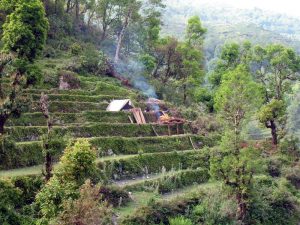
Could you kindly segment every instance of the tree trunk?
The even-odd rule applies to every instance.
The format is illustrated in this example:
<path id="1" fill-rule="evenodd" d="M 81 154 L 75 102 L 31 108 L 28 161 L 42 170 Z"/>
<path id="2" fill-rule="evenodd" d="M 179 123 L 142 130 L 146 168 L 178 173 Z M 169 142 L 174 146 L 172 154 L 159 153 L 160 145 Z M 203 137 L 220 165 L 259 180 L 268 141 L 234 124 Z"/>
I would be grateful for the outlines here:
<path id="1" fill-rule="evenodd" d="M 187 95 L 186 90 L 187 88 L 185 83 L 183 86 L 183 103 L 185 106 L 187 99 Z"/>
<path id="2" fill-rule="evenodd" d="M 49 181 L 52 176 L 52 157 L 50 152 L 47 152 L 45 158 L 45 180 L 48 181 Z"/>
<path id="3" fill-rule="evenodd" d="M 240 224 L 244 224 L 245 218 L 246 216 L 247 206 L 245 202 L 243 194 L 239 192 L 239 193 L 236 194 L 236 198 L 238 206 L 237 213 L 238 220 L 242 223 Z"/>
<path id="4" fill-rule="evenodd" d="M 125 33 L 125 31 L 129 23 L 129 20 L 131 17 L 132 12 L 131 9 L 129 9 L 127 14 L 122 28 L 118 36 L 118 38 L 116 50 L 114 61 L 115 64 L 117 64 L 119 60 L 119 56 L 121 48 L 123 37 Z"/>
<path id="5" fill-rule="evenodd" d="M 7 119 L 5 116 L 0 116 L 0 135 L 3 135 L 4 133 L 4 126 Z"/>
<path id="6" fill-rule="evenodd" d="M 272 141 L 273 145 L 277 145 L 276 146 L 278 145 L 278 141 L 277 128 L 275 122 L 276 121 L 271 120 L 270 122 L 270 126 L 272 137 Z"/>
<path id="7" fill-rule="evenodd" d="M 79 4 L 79 0 L 76 0 L 75 3 L 75 18 L 77 23 L 79 20 L 79 6 L 80 8 Z"/>
<path id="8" fill-rule="evenodd" d="M 67 3 L 66 13 L 69 13 L 71 6 L 71 0 L 68 0 Z"/>
<path id="9" fill-rule="evenodd" d="M 100 46 L 105 39 L 106 37 L 107 26 L 103 26 L 102 31 L 101 37 L 100 40 Z"/>

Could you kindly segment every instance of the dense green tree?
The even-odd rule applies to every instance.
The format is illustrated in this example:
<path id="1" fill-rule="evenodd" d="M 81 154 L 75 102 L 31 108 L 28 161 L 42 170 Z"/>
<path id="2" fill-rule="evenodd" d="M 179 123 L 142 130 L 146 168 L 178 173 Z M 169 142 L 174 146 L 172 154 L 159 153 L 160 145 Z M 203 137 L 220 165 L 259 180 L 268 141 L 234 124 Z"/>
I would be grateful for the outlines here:
<path id="1" fill-rule="evenodd" d="M 278 138 L 282 138 L 284 136 L 286 125 L 286 104 L 285 100 L 286 94 L 290 92 L 293 81 L 299 79 L 300 63 L 300 58 L 294 50 L 285 47 L 281 45 L 270 45 L 264 48 L 259 46 L 254 47 L 254 61 L 256 64 L 256 69 L 255 74 L 256 80 L 262 84 L 264 88 L 264 104 L 259 113 L 259 119 L 266 127 L 271 129 L 272 139 L 273 144 L 277 145 L 279 141 Z M 278 132 L 280 132 L 280 136 L 278 136 Z"/>
<path id="2" fill-rule="evenodd" d="M 31 61 L 40 53 L 44 46 L 46 40 L 48 28 L 48 22 L 45 16 L 45 11 L 42 3 L 38 0 L 31 0 L 29 1 L 21 0 L 17 2 L 15 7 L 12 13 L 7 16 L 6 21 L 3 26 L 3 35 L 2 39 L 4 46 L 4 50 L 16 52 L 19 58 L 23 58 L 27 59 Z"/>
<path id="3" fill-rule="evenodd" d="M 244 141 L 242 137 L 242 130 L 246 120 L 258 105 L 260 101 L 260 94 L 258 85 L 253 81 L 251 75 L 245 66 L 239 66 L 234 70 L 223 75 L 221 84 L 216 93 L 215 100 L 215 108 L 217 109 L 219 117 L 225 125 L 225 131 L 221 143 L 220 150 L 215 151 L 211 159 L 211 172 L 212 176 L 222 181 L 235 197 L 238 205 L 237 213 L 237 217 L 241 222 L 245 221 L 248 206 L 249 194 L 251 187 L 254 173 L 259 169 L 259 151 L 247 144 L 243 146 Z"/>
<path id="4" fill-rule="evenodd" d="M 75 143 L 75 144 L 66 148 L 64 153 L 60 160 L 60 162 L 57 170 L 54 171 L 54 175 L 49 181 L 36 196 L 36 204 L 39 206 L 42 218 L 40 220 L 41 223 L 48 223 L 54 220 L 63 209 L 63 202 L 68 199 L 77 199 L 79 195 L 78 188 L 83 185 L 86 179 L 90 179 L 95 180 L 97 176 L 96 173 L 97 170 L 95 161 L 96 159 L 96 154 L 91 148 L 90 144 L 86 140 L 82 140 Z"/>
<path id="5" fill-rule="evenodd" d="M 245 42 L 241 45 L 237 44 L 238 43 L 233 43 L 225 44 L 222 49 L 219 58 L 216 63 L 213 71 L 210 75 L 209 80 L 211 84 L 213 89 L 214 89 L 218 88 L 221 83 L 222 77 L 222 75 L 226 73 L 227 71 L 235 69 L 238 65 L 242 64 L 245 65 L 249 65 L 249 63 L 252 57 L 252 54 L 251 43 L 247 42 Z"/>

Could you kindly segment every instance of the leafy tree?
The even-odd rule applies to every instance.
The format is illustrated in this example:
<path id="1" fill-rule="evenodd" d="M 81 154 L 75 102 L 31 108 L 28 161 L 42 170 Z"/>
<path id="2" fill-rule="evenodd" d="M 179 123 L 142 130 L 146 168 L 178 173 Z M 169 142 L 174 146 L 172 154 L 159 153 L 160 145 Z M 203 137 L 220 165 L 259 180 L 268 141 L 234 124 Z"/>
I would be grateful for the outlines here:
<path id="1" fill-rule="evenodd" d="M 284 131 L 286 123 L 285 113 L 286 115 L 286 105 L 285 98 L 286 94 L 290 92 L 292 82 L 299 79 L 300 63 L 300 58 L 292 49 L 284 47 L 283 45 L 270 45 L 264 48 L 257 45 L 254 50 L 254 61 L 256 65 L 255 77 L 264 87 L 264 101 L 265 105 L 261 108 L 259 115 L 259 119 L 266 127 L 271 129 L 272 139 L 273 144 L 277 145 L 279 141 L 278 132 L 280 131 L 282 135 L 280 137 L 284 137 Z"/>
<path id="2" fill-rule="evenodd" d="M 223 73 L 224 74 L 228 71 L 235 69 L 238 65 L 242 64 L 245 65 L 249 65 L 249 63 L 252 57 L 252 54 L 251 43 L 246 41 L 241 45 L 234 43 L 225 44 L 222 49 L 218 60 L 213 71 L 210 75 L 209 80 L 213 88 L 213 89 L 217 89 L 220 85 L 221 83 Z"/>
<path id="3" fill-rule="evenodd" d="M 220 88 L 217 90 L 215 98 L 215 108 L 217 109 L 219 117 L 223 122 L 225 126 L 225 131 L 221 142 L 220 151 L 214 152 L 211 161 L 211 172 L 212 176 L 222 181 L 225 185 L 234 195 L 238 206 L 237 215 L 238 220 L 245 222 L 248 205 L 249 196 L 254 174 L 259 167 L 259 151 L 256 149 L 247 145 L 243 147 L 243 141 L 241 132 L 246 119 L 250 116 L 256 106 L 257 107 L 260 101 L 260 94 L 258 85 L 253 81 L 251 75 L 245 66 L 239 66 L 234 70 L 223 75 L 222 82 Z"/>
<path id="4" fill-rule="evenodd" d="M 54 175 L 49 181 L 41 190 L 36 197 L 36 204 L 39 206 L 42 218 L 40 218 L 40 223 L 48 223 L 56 218 L 60 212 L 64 209 L 63 202 L 68 199 L 76 199 L 79 197 L 78 188 L 83 185 L 86 179 L 91 179 L 95 180 L 97 176 L 96 175 L 97 168 L 95 162 L 96 158 L 96 154 L 91 148 L 89 143 L 85 140 L 81 140 L 76 142 L 75 144 L 66 148 L 58 166 L 58 169 L 54 171 Z"/>
<path id="5" fill-rule="evenodd" d="M 189 18 L 186 30 L 186 42 L 179 46 L 179 51 L 182 55 L 182 63 L 181 72 L 179 76 L 183 86 L 183 101 L 185 105 L 187 98 L 187 88 L 193 94 L 195 91 L 194 87 L 200 86 L 203 81 L 204 74 L 203 57 L 203 46 L 204 34 L 206 33 L 206 29 L 202 27 L 200 19 L 198 16 L 196 16 Z"/>
<path id="6" fill-rule="evenodd" d="M 8 15 L 5 22 L 3 26 L 3 35 L 2 39 L 4 46 L 4 50 L 16 52 L 19 58 L 23 58 L 27 59 L 31 61 L 40 53 L 44 46 L 46 40 L 48 28 L 48 22 L 45 16 L 45 11 L 42 3 L 38 0 L 21 0 L 17 2 L 15 8 L 12 13 Z"/>

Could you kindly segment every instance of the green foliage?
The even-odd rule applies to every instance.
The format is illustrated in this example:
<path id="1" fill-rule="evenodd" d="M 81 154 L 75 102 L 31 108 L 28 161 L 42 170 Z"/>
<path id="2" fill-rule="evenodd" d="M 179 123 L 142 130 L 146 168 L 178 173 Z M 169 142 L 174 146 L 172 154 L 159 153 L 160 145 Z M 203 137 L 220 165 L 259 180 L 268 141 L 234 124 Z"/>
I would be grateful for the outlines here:
<path id="1" fill-rule="evenodd" d="M 251 45 L 249 42 L 244 42 L 242 46 L 236 43 L 231 43 L 225 44 L 222 48 L 220 55 L 214 66 L 214 68 L 213 72 L 209 75 L 209 80 L 212 85 L 213 89 L 217 89 L 221 84 L 223 75 L 232 70 L 233 70 L 240 65 L 248 66 L 252 56 L 252 52 Z"/>
<path id="2" fill-rule="evenodd" d="M 70 199 L 75 199 L 79 197 L 78 188 L 83 185 L 86 179 L 91 179 L 96 180 L 96 173 L 97 169 L 95 164 L 96 156 L 95 152 L 91 149 L 89 144 L 86 140 L 82 140 L 77 142 L 72 146 L 68 146 L 65 151 L 61 159 L 58 169 L 56 169 L 54 175 L 50 180 L 41 190 L 36 197 L 36 203 L 39 208 L 41 213 L 40 224 L 47 224 L 55 219 L 60 212 L 64 209 L 63 201 Z"/>
<path id="3" fill-rule="evenodd" d="M 115 124 L 101 123 L 99 124 L 83 125 L 81 126 L 71 125 L 64 127 L 54 127 L 53 131 L 63 136 L 69 134 L 73 137 L 94 137 L 101 136 L 105 137 L 112 136 L 135 137 L 155 136 L 152 125 L 156 131 L 160 135 L 168 135 L 168 125 L 156 125 L 146 124 L 142 125 L 132 124 Z M 39 137 L 47 132 L 47 127 L 38 126 L 36 127 L 29 127 L 11 127 L 7 128 L 8 133 L 10 134 L 11 138 L 17 141 L 32 141 L 39 140 Z M 178 126 L 174 125 L 170 127 L 171 134 L 177 134 L 177 127 Z M 79 104 L 75 103 L 71 105 L 73 106 L 77 104 L 79 108 L 80 107 L 87 106 L 90 104 Z M 179 127 L 180 133 L 183 133 L 183 127 Z"/>
<path id="4" fill-rule="evenodd" d="M 82 50 L 82 49 L 81 45 L 77 43 L 73 43 L 70 48 L 71 53 L 72 55 L 76 55 L 76 56 L 80 54 Z"/>
<path id="5" fill-rule="evenodd" d="M 227 195 L 223 193 L 221 189 L 215 187 L 206 192 L 200 204 L 199 204 L 193 208 L 190 216 L 195 224 L 231 224 L 235 224 L 235 217 L 237 205 L 232 197 L 228 197 Z"/>
<path id="6" fill-rule="evenodd" d="M 195 184 L 199 184 L 207 182 L 209 178 L 209 175 L 207 170 L 203 168 L 203 169 L 190 170 L 186 170 L 175 172 L 177 171 L 171 172 L 172 173 L 166 175 L 161 178 L 153 180 L 147 180 L 141 183 L 126 186 L 125 189 L 129 191 L 157 191 L 162 194 L 166 193 L 188 186 Z"/>
<path id="7" fill-rule="evenodd" d="M 217 91 L 215 97 L 215 107 L 218 111 L 220 116 L 225 123 L 231 128 L 237 129 L 239 132 L 241 131 L 242 123 L 250 114 L 253 110 L 255 106 L 259 106 L 261 102 L 261 98 L 260 87 L 252 80 L 251 76 L 245 67 L 241 66 L 234 70 L 225 74 L 221 85 Z"/>
<path id="8" fill-rule="evenodd" d="M 264 224 L 268 225 L 275 224 L 289 224 L 291 225 L 296 223 L 297 219 L 299 219 L 299 210 L 297 206 L 297 200 L 294 194 L 294 192 L 290 185 L 286 180 L 282 179 L 275 180 L 268 177 L 262 176 L 255 179 L 254 185 L 253 192 L 251 196 L 252 201 L 250 203 L 248 218 L 247 220 L 252 223 L 257 224 Z"/>
<path id="9" fill-rule="evenodd" d="M 65 150 L 63 155 L 60 160 L 60 165 L 59 170 L 57 176 L 64 180 L 70 180 L 74 181 L 78 184 L 83 184 L 88 177 L 92 177 L 96 175 L 97 170 L 95 161 L 96 159 L 96 154 L 94 150 L 92 150 L 90 144 L 85 140 L 82 140 L 75 142 L 74 146 L 68 146 Z"/>
<path id="10" fill-rule="evenodd" d="M 64 209 L 59 215 L 56 221 L 56 224 L 63 225 L 67 225 L 76 223 L 77 224 L 87 225 L 91 224 L 104 225 L 113 225 L 112 218 L 113 214 L 111 208 L 104 202 L 99 202 L 99 186 L 93 186 L 91 182 L 88 179 L 80 188 L 80 194 L 79 198 L 75 200 L 73 199 L 67 199 L 63 204 Z"/>
<path id="11" fill-rule="evenodd" d="M 23 0 L 17 2 L 14 11 L 8 16 L 4 25 L 3 26 L 3 35 L 2 40 L 4 44 L 4 49 L 8 51 L 13 51 L 17 53 L 19 57 L 23 57 L 29 60 L 33 60 L 40 52 L 42 50 L 45 43 L 48 29 L 48 22 L 45 16 L 44 8 L 41 2 L 37 0 L 33 0 L 27 1 Z"/>
<path id="12" fill-rule="evenodd" d="M 106 73 L 107 67 L 107 63 L 105 54 L 103 52 L 96 49 L 92 45 L 88 45 L 84 47 L 83 53 L 80 57 L 80 62 L 81 66 L 80 70 L 83 72 L 90 73 L 92 73 L 96 75 L 102 75 Z"/>
<path id="13" fill-rule="evenodd" d="M 177 218 L 173 218 L 169 220 L 170 225 L 193 225 L 192 221 L 189 219 L 182 217 L 175 217 Z"/>
<path id="14" fill-rule="evenodd" d="M 273 99 L 268 103 L 262 106 L 258 113 L 258 118 L 260 122 L 264 124 L 271 120 L 274 120 L 278 118 L 278 119 L 284 117 L 286 112 L 286 106 L 284 102 L 285 101 Z"/>
<path id="15" fill-rule="evenodd" d="M 62 202 L 67 199 L 74 199 L 78 197 L 78 193 L 77 190 L 78 186 L 74 183 L 76 182 L 66 181 L 62 180 L 55 176 L 50 179 L 50 180 L 41 190 L 41 191 L 37 193 L 36 200 L 36 204 L 38 205 L 42 218 L 41 218 L 39 223 L 37 224 L 47 224 L 57 216 L 61 210 L 63 210 Z"/>
<path id="16" fill-rule="evenodd" d="M 168 201 L 160 201 L 150 202 L 146 207 L 142 207 L 137 210 L 131 215 L 123 219 L 120 224 L 125 225 L 140 225 L 165 224 L 169 224 L 169 218 L 177 217 L 181 215 L 185 215 L 188 210 L 199 203 L 204 195 L 200 190 L 199 192 L 193 193 L 184 197 L 178 198 Z"/>
<path id="17" fill-rule="evenodd" d="M 144 154 L 132 157 L 121 159 L 123 158 L 118 158 L 107 161 L 99 162 L 98 165 L 103 174 L 105 174 L 108 169 L 111 172 L 108 175 L 107 179 L 111 179 L 130 178 L 143 175 L 147 172 L 150 174 L 160 172 L 164 170 L 169 171 L 173 169 L 204 168 L 209 167 L 209 157 L 207 153 L 208 150 L 202 149 L 204 150 L 198 151 L 169 152 L 164 153 L 154 154 Z"/>
<path id="18" fill-rule="evenodd" d="M 4 225 L 14 224 L 19 225 L 17 224 L 21 224 L 21 219 L 20 217 L 15 210 L 15 208 L 18 203 L 20 196 L 21 193 L 19 189 L 15 188 L 10 181 L 0 180 L 0 223 Z"/>
<path id="19" fill-rule="evenodd" d="M 41 83 L 43 78 L 43 75 L 42 70 L 36 65 L 32 64 L 27 66 L 26 71 L 25 78 L 26 76 L 26 84 L 29 85 L 37 85 Z"/>

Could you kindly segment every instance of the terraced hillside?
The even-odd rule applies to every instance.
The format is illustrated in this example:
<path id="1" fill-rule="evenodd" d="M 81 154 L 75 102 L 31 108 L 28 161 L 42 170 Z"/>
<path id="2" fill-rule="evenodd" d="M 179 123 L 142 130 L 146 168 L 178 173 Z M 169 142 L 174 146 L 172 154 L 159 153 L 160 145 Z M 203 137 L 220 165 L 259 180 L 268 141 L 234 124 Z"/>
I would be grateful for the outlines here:
<path id="1" fill-rule="evenodd" d="M 122 86 L 115 81 L 107 78 L 78 76 L 82 88 L 70 90 L 61 90 L 57 88 L 39 89 L 27 89 L 24 94 L 32 101 L 20 118 L 13 118 L 9 120 L 5 128 L 9 135 L 16 143 L 16 149 L 14 153 L 3 157 L 1 161 L 0 177 L 5 178 L 18 179 L 18 177 L 25 177 L 41 179 L 44 159 L 41 137 L 48 131 L 46 121 L 39 109 L 39 100 L 42 92 L 49 96 L 50 104 L 49 110 L 53 119 L 53 129 L 62 136 L 66 135 L 74 140 L 83 138 L 89 141 L 98 154 L 97 164 L 104 179 L 126 191 L 131 192 L 132 201 L 117 209 L 116 214 L 121 218 L 129 214 L 136 207 L 145 205 L 150 199 L 171 196 L 179 189 L 183 193 L 194 188 L 196 184 L 201 184 L 207 182 L 209 178 L 208 171 L 208 154 L 204 147 L 209 147 L 213 145 L 212 141 L 207 137 L 190 134 L 189 125 L 181 126 L 179 135 L 176 127 L 151 123 L 140 125 L 131 122 L 129 116 L 133 117 L 130 112 L 110 112 L 104 111 L 112 99 L 129 98 L 138 106 L 144 108 L 143 98 L 140 93 Z M 56 162 L 62 153 L 61 152 L 55 155 Z M 146 114 L 146 118 L 151 117 Z"/>

